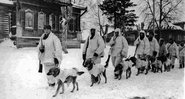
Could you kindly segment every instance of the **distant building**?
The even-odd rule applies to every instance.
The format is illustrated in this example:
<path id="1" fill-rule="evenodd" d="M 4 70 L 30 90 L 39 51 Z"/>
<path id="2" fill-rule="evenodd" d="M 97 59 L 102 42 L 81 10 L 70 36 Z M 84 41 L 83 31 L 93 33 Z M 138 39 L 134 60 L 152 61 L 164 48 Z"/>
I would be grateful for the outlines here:
<path id="1" fill-rule="evenodd" d="M 184 30 L 185 30 L 185 21 L 183 22 L 177 22 L 173 24 L 179 26 Z"/>

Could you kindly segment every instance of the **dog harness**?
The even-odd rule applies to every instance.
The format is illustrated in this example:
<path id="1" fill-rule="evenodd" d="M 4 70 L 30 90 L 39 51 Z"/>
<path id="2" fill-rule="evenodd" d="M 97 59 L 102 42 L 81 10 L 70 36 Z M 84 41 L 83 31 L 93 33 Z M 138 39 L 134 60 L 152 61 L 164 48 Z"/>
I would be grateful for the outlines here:
<path id="1" fill-rule="evenodd" d="M 99 64 L 96 64 L 92 66 L 94 67 L 89 71 L 90 74 L 95 76 L 96 78 L 98 75 L 99 74 L 105 70 L 105 67 L 103 65 Z"/>
<path id="2" fill-rule="evenodd" d="M 133 63 L 129 60 L 130 61 L 123 61 L 120 63 L 123 67 L 123 71 L 125 72 L 130 66 L 131 68 Z"/>
<path id="3" fill-rule="evenodd" d="M 77 71 L 74 69 L 67 69 L 61 70 L 60 68 L 60 72 L 58 76 L 56 76 L 56 79 L 60 79 L 63 83 L 65 81 L 68 76 L 77 76 Z"/>

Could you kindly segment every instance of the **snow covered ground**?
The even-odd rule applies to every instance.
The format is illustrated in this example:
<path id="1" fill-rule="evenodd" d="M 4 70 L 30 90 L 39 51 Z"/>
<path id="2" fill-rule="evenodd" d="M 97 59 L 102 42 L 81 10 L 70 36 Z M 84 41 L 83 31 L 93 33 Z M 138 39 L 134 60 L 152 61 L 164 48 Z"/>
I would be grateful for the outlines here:
<path id="1" fill-rule="evenodd" d="M 102 81 L 99 85 L 96 84 L 92 87 L 90 87 L 90 77 L 88 74 L 87 70 L 83 68 L 82 64 L 81 53 L 81 49 L 69 49 L 69 54 L 64 54 L 62 63 L 61 68 L 69 68 L 76 67 L 86 72 L 78 78 L 79 86 L 79 91 L 74 91 L 74 93 L 71 93 L 72 85 L 68 86 L 65 86 L 65 94 L 58 94 L 58 96 L 54 98 L 52 96 L 57 88 L 51 88 L 47 86 L 46 77 L 44 73 L 38 73 L 38 60 L 36 48 L 26 48 L 16 49 L 10 40 L 6 40 L 6 41 L 0 44 L 0 99 L 129 99 L 136 96 L 142 97 L 146 97 L 148 99 L 184 99 L 184 69 L 178 69 L 178 64 L 176 63 L 175 69 L 169 72 L 159 73 L 154 74 L 150 72 L 148 75 L 143 75 L 135 76 L 136 72 L 136 68 L 132 68 L 133 72 L 131 78 L 126 80 L 124 74 L 122 79 L 118 81 L 114 79 L 113 74 L 113 67 L 111 61 L 107 70 L 108 82 L 106 85 L 103 78 Z M 129 45 L 129 55 L 133 55 L 135 48 Z M 106 54 L 101 63 L 104 64 L 107 57 Z M 104 53 L 107 53 L 109 48 L 107 47 Z"/>

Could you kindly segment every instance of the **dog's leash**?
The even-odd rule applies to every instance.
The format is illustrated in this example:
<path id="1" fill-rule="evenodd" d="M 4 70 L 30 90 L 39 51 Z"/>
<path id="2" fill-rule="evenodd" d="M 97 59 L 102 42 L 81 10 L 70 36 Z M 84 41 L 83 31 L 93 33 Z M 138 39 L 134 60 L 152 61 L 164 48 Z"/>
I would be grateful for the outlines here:
<path id="1" fill-rule="evenodd" d="M 134 55 L 135 58 L 135 56 L 139 45 L 137 43 Z"/>

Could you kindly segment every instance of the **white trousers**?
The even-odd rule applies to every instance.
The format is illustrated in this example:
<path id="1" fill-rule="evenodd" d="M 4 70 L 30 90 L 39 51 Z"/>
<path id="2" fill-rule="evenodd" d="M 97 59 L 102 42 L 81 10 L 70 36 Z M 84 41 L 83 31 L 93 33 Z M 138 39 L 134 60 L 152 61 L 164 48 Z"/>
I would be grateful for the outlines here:
<path id="1" fill-rule="evenodd" d="M 116 67 L 116 65 L 117 65 L 122 61 L 122 57 L 120 56 L 113 56 L 111 57 L 113 66 Z"/>

